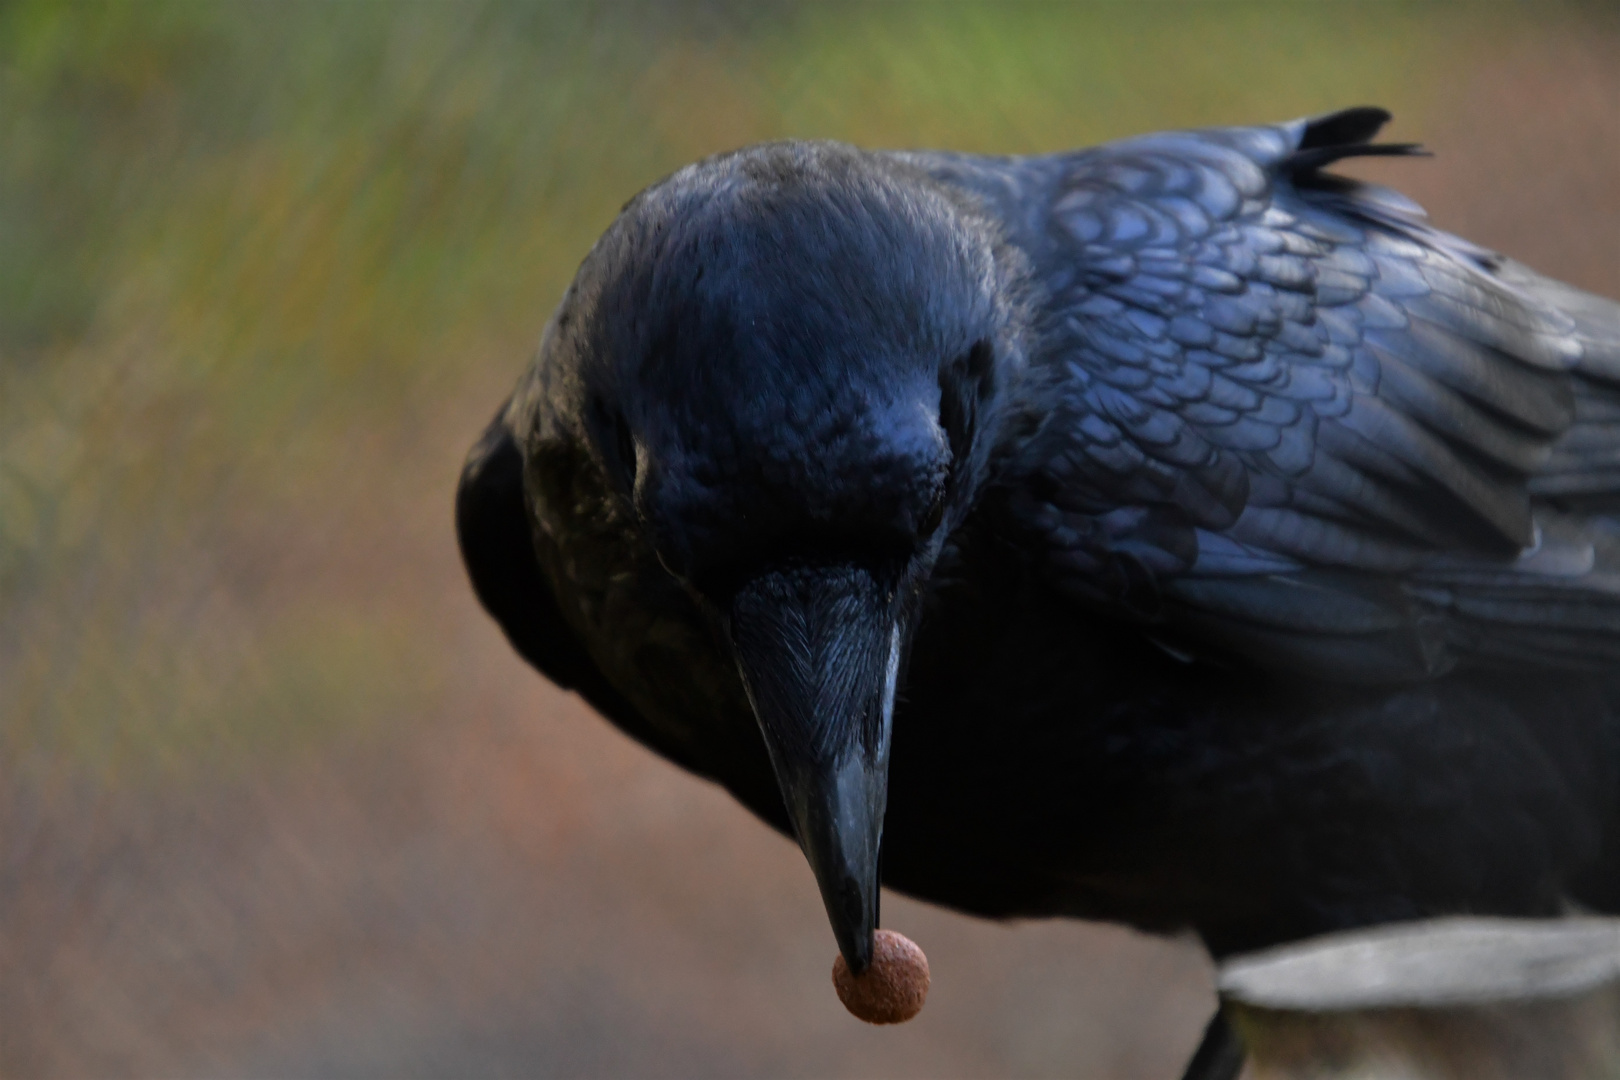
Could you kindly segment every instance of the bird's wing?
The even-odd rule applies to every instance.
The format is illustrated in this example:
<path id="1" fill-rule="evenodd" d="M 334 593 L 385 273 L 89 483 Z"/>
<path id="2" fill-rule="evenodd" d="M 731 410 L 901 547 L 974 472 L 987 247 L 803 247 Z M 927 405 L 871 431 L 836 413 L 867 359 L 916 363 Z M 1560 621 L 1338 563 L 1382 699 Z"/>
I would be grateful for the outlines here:
<path id="1" fill-rule="evenodd" d="M 1420 208 L 1395 193 L 1321 172 L 1323 166 L 1352 155 L 1409 153 L 1412 147 L 1369 144 L 1388 114 L 1358 109 L 1282 126 L 1156 135 L 1028 164 L 1046 174 L 1045 216 L 1025 245 L 1046 292 L 1035 395 L 1045 424 L 1008 464 L 1005 507 L 1060 589 L 1158 627 L 1169 637 L 1329 676 L 1359 679 L 1426 677 L 1464 660 L 1584 664 L 1620 660 L 1620 521 L 1601 510 L 1620 493 L 1620 306 L 1546 279 L 1429 225 Z"/>
<path id="2" fill-rule="evenodd" d="M 521 656 L 559 687 L 574 691 L 623 730 L 678 763 L 693 769 L 684 750 L 653 725 L 606 679 L 563 614 L 536 557 L 531 513 L 524 492 L 522 456 L 504 421 L 505 407 L 471 451 L 463 468 L 456 499 L 457 533 L 463 559 L 477 597 Z"/>

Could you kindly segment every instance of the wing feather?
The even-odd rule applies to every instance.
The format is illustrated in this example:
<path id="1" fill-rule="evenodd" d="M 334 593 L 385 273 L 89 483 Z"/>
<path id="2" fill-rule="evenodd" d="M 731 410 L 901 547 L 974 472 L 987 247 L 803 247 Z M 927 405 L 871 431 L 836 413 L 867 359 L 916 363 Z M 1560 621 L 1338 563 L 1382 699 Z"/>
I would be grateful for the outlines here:
<path id="1" fill-rule="evenodd" d="M 1620 501 L 1620 305 L 1558 283 L 1430 226 L 1420 208 L 1398 193 L 1321 172 L 1328 163 L 1361 154 L 1412 154 L 1413 146 L 1369 143 L 1388 115 L 1379 109 L 1357 109 L 1287 125 L 1154 135 L 1060 157 L 1003 162 L 1004 190 L 1045 192 L 1046 219 L 1010 228 L 1047 286 L 1046 334 L 1032 410 L 1046 417 L 1037 436 L 1015 451 L 1007 472 L 1009 524 L 1044 554 L 1054 584 L 1080 598 L 1185 634 L 1208 648 L 1339 678 L 1427 678 L 1473 660 L 1582 665 L 1620 659 L 1620 524 L 1611 515 Z M 936 169 L 963 183 L 960 158 Z"/>

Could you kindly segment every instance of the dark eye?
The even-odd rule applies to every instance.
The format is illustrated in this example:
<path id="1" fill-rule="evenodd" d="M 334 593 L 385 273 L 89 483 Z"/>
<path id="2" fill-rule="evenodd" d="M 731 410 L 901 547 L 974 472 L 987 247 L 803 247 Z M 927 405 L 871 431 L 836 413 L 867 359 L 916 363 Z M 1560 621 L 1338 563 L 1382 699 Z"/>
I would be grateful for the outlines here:
<path id="1" fill-rule="evenodd" d="M 596 440 L 609 470 L 628 493 L 634 490 L 637 473 L 637 457 L 634 439 L 625 417 L 600 397 L 592 400 L 591 411 Z"/>
<path id="2" fill-rule="evenodd" d="M 981 341 L 940 371 L 941 396 L 939 410 L 940 423 L 947 436 L 953 456 L 953 467 L 959 467 L 972 441 L 980 407 L 993 391 L 993 348 L 988 341 Z"/>
<path id="3" fill-rule="evenodd" d="M 615 438 L 620 464 L 627 488 L 633 490 L 635 486 L 638 464 L 635 444 L 626 421 L 620 415 L 615 425 Z"/>
<path id="4" fill-rule="evenodd" d="M 942 486 L 938 491 L 920 524 L 920 534 L 925 537 L 930 536 L 937 530 L 942 521 L 947 502 L 947 490 Z"/>

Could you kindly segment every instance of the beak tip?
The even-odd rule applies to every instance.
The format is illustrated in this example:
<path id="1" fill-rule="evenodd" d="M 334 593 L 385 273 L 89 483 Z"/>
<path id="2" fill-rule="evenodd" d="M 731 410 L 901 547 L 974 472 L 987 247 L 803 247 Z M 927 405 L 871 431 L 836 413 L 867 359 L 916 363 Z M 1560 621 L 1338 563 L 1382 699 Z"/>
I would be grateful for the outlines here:
<path id="1" fill-rule="evenodd" d="M 840 951 L 850 971 L 857 976 L 863 975 L 871 966 L 874 952 L 874 935 L 870 929 L 863 934 L 855 936 L 846 942 L 840 942 Z"/>
<path id="2" fill-rule="evenodd" d="M 876 896 L 878 889 L 874 862 L 849 868 L 858 872 L 847 873 L 835 894 L 822 891 L 840 951 L 851 971 L 858 975 L 863 974 L 870 966 L 874 955 L 877 914 Z"/>

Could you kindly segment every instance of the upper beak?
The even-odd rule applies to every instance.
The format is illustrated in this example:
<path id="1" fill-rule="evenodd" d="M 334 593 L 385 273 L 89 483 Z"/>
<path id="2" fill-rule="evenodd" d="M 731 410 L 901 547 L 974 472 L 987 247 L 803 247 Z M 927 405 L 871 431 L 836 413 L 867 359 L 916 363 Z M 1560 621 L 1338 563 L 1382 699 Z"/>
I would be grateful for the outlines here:
<path id="1" fill-rule="evenodd" d="M 859 566 L 799 567 L 768 572 L 747 583 L 733 598 L 729 630 L 740 670 L 801 847 L 817 879 L 838 946 L 851 970 L 859 974 L 870 965 L 878 908 L 878 858 L 886 803 L 891 723 L 901 638 L 894 594 Z"/>

